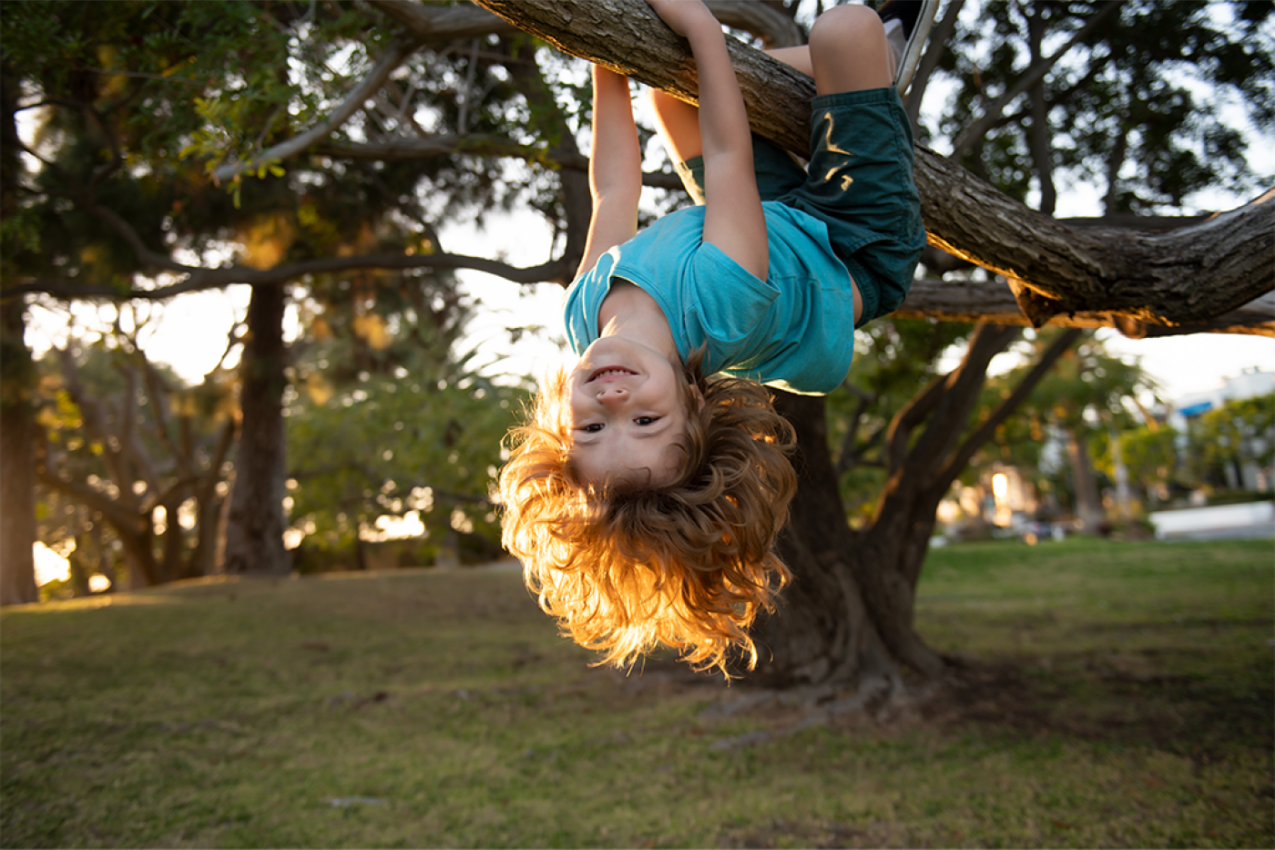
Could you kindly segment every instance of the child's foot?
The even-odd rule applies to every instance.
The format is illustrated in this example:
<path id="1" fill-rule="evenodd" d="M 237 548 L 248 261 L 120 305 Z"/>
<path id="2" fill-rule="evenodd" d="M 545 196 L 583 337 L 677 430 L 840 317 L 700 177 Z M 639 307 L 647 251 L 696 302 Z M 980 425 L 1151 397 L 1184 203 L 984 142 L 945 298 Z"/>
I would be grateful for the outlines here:
<path id="1" fill-rule="evenodd" d="M 927 38 L 938 8 L 938 0 L 887 0 L 877 11 L 885 26 L 887 38 L 895 58 L 895 85 L 901 96 L 911 82 L 920 58 L 922 48 Z"/>

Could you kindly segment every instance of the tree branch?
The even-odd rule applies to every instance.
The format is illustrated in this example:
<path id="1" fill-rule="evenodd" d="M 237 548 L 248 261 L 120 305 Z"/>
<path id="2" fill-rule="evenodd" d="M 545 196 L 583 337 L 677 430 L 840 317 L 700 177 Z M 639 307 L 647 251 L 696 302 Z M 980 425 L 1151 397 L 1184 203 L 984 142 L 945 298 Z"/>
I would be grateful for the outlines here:
<path id="1" fill-rule="evenodd" d="M 427 43 L 492 35 L 507 35 L 520 29 L 488 10 L 472 6 L 439 7 L 410 0 L 369 0 L 369 4 Z M 793 46 L 805 43 L 802 33 L 793 20 L 760 0 L 741 2 L 737 0 L 707 0 L 706 4 L 717 18 L 727 26 L 746 31 L 760 38 L 767 48 Z"/>
<path id="2" fill-rule="evenodd" d="M 437 134 L 418 138 L 397 138 L 365 143 L 330 141 L 317 144 L 311 149 L 313 153 L 338 159 L 379 162 L 394 162 L 413 161 L 460 154 L 507 157 L 559 168 L 587 172 L 589 158 L 576 151 L 563 147 L 522 144 L 501 136 L 481 134 Z M 643 173 L 643 185 L 671 190 L 684 188 L 680 178 L 670 170 Z"/>
<path id="3" fill-rule="evenodd" d="M 420 45 L 419 40 L 398 38 L 365 78 L 353 89 L 336 109 L 321 122 L 303 133 L 261 152 L 249 160 L 221 166 L 212 173 L 216 181 L 229 180 L 265 162 L 283 160 L 296 155 L 330 135 L 358 110 L 385 81 Z"/>
<path id="4" fill-rule="evenodd" d="M 519 267 L 486 258 L 444 253 L 426 255 L 363 255 L 348 257 L 327 257 L 261 269 L 244 266 L 213 268 L 177 266 L 188 274 L 184 281 L 148 289 L 122 289 L 107 285 L 84 286 L 68 281 L 32 281 L 5 288 L 5 298 L 38 291 L 64 299 L 165 300 L 180 294 L 222 288 L 234 284 L 265 285 L 281 285 L 312 274 L 330 274 L 353 270 L 471 269 L 484 272 L 521 284 L 548 282 L 569 283 L 572 269 L 561 258 L 531 267 Z"/>
<path id="5" fill-rule="evenodd" d="M 1021 379 L 1010 394 L 1002 400 L 995 410 L 974 430 L 949 457 L 928 485 L 932 498 L 936 501 L 946 493 L 959 474 L 966 469 L 973 454 L 993 436 L 996 428 L 1008 418 L 1052 368 L 1059 357 L 1073 345 L 1083 332 L 1077 328 L 1070 328 L 1062 333 L 1037 360 L 1028 374 Z"/>
<path id="6" fill-rule="evenodd" d="M 1008 104 L 1037 85 L 1052 68 L 1076 45 L 1082 41 L 1109 17 L 1119 10 L 1121 3 L 1112 1 L 1096 13 L 1055 53 L 1037 63 L 1026 71 L 1016 84 L 987 106 L 980 118 L 969 125 L 959 134 L 953 143 L 953 159 L 959 159 L 968 150 L 980 141 L 994 125 Z"/>

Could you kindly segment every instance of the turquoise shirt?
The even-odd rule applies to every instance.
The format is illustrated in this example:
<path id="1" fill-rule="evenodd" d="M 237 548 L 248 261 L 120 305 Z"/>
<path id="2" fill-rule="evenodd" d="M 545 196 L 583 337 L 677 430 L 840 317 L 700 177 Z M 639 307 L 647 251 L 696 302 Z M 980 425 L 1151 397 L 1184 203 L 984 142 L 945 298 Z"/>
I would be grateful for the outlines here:
<path id="1" fill-rule="evenodd" d="M 778 202 L 764 202 L 769 248 L 769 274 L 764 282 L 744 269 L 715 246 L 702 242 L 705 206 L 688 207 L 669 214 L 601 257 L 594 269 L 575 280 L 565 295 L 564 318 L 569 345 L 579 355 L 599 336 L 598 314 L 614 277 L 628 280 L 651 295 L 665 314 L 682 361 L 702 345 L 707 345 L 706 372 L 749 378 L 782 390 L 809 395 L 825 394 L 840 386 L 852 361 L 854 306 L 850 272 L 834 253 L 823 221 Z"/>

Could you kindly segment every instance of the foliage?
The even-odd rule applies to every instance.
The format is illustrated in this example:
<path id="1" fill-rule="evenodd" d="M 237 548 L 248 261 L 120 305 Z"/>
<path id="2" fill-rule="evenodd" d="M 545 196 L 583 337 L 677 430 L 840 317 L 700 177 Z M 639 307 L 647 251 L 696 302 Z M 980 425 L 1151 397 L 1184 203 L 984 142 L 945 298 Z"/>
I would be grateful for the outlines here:
<path id="1" fill-rule="evenodd" d="M 7 4 L 0 24 L 5 76 L 20 92 L 17 113 L 36 116 L 38 168 L 22 176 L 21 203 L 3 217 L 6 282 L 49 281 L 122 293 L 172 282 L 160 269 L 180 263 L 206 271 L 234 263 L 267 270 L 325 258 L 389 258 L 388 267 L 446 253 L 441 234 L 454 221 L 483 221 L 495 212 L 532 209 L 551 223 L 557 252 L 574 226 L 558 157 L 578 148 L 588 106 L 586 67 L 525 36 L 490 36 L 422 45 L 331 135 L 302 154 L 277 160 L 270 148 L 322 124 L 399 41 L 397 29 L 365 4 L 84 2 Z M 1040 88 L 1013 101 L 960 160 L 1018 198 L 1059 183 L 1107 183 L 1107 212 L 1159 210 L 1210 184 L 1247 192 L 1257 183 L 1244 160 L 1244 141 L 1225 103 L 1238 91 L 1264 134 L 1271 115 L 1269 9 L 1255 3 L 1158 4 L 1127 2 L 1058 64 Z M 303 341 L 293 349 L 290 413 L 297 518 L 334 541 L 422 499 L 425 486 L 481 506 L 495 445 L 466 447 L 453 463 L 438 453 L 454 420 L 469 435 L 495 431 L 514 395 L 465 374 L 454 344 L 467 314 L 446 271 L 367 271 L 305 274 L 292 279 Z M 880 443 L 891 416 L 940 371 L 970 329 L 929 323 L 879 322 L 862 333 L 850 386 L 829 399 L 829 431 L 852 515 L 864 518 L 881 483 Z M 937 130 L 954 137 L 1033 63 L 1107 7 L 1098 3 L 1019 3 L 991 0 L 971 7 L 942 66 L 958 88 Z M 356 453 L 419 420 L 411 446 L 385 445 L 393 460 Z M 455 146 L 429 155 L 401 155 L 404 142 L 451 140 Z M 1097 368 L 1084 367 L 1086 398 L 1112 398 Z M 643 215 L 682 202 L 678 193 L 648 196 Z M 1046 124 L 1052 133 L 1048 158 L 1028 138 Z M 236 163 L 251 167 L 215 186 L 208 175 Z M 1000 448 L 1031 449 L 1008 422 Z M 1192 90 L 1202 84 L 1223 93 L 1208 103 Z M 1046 123 L 1029 109 L 1031 97 L 1048 104 Z M 1050 418 L 1029 421 L 1028 436 L 1042 433 Z M 421 378 L 420 391 L 405 391 L 403 375 Z"/>
<path id="2" fill-rule="evenodd" d="M 973 473 L 993 462 L 1014 466 L 1031 478 L 1039 495 L 1063 508 L 1075 502 L 1075 484 L 1062 458 L 1068 442 L 1080 435 L 1086 445 L 1092 439 L 1097 469 L 1111 475 L 1110 455 L 1104 452 L 1108 431 L 1134 427 L 1138 419 L 1129 407 L 1139 395 L 1156 392 L 1156 382 L 1142 370 L 1139 364 L 1108 353 L 1100 340 L 1088 333 L 1081 343 L 1065 354 L 1049 375 L 1039 383 L 1014 417 L 999 427 L 993 441 L 971 467 Z M 1007 394 L 1029 368 L 1036 352 L 1040 352 L 1059 331 L 1055 328 L 1037 332 L 1023 353 L 1024 363 L 989 381 L 984 406 L 989 407 Z"/>
<path id="3" fill-rule="evenodd" d="M 966 654 L 965 685 L 905 715 L 841 716 L 794 731 L 807 711 L 796 698 L 756 705 L 766 694 L 673 674 L 659 660 L 629 676 L 587 667 L 588 656 L 558 636 L 511 571 L 418 571 L 323 580 L 205 582 L 3 613 L 1 697 L 5 708 L 2 830 L 10 846 L 618 846 L 1159 846 L 1269 846 L 1273 686 L 1269 652 L 1273 592 L 1268 541 L 1116 544 L 1074 540 L 1059 544 L 951 546 L 934 552 L 920 587 L 917 624 L 936 646 Z"/>
<path id="4" fill-rule="evenodd" d="M 1269 142 L 1275 119 L 1271 104 L 1275 102 L 1275 41 L 1270 30 L 1270 4 L 1237 1 L 1160 3 L 1149 0 L 1125 2 L 1056 63 L 1039 86 L 1022 90 L 1004 105 L 991 130 L 960 153 L 962 164 L 987 178 L 1012 197 L 1045 199 L 1044 210 L 1051 213 L 1056 189 L 1085 185 L 1100 187 L 1104 214 L 1176 212 L 1205 186 L 1245 196 L 1263 184 L 1246 159 L 1248 145 Z M 958 86 L 939 119 L 939 133 L 953 140 L 996 100 L 1011 90 L 1030 68 L 1048 58 L 1107 6 L 1101 2 L 1033 3 L 985 0 L 970 4 L 940 66 Z M 1050 132 L 1043 163 L 1041 146 L 1031 138 L 1032 126 L 1044 120 Z M 1249 114 L 1249 127 L 1238 126 L 1231 108 Z"/>
<path id="5" fill-rule="evenodd" d="M 1179 445 L 1182 441 L 1182 435 L 1171 427 L 1157 425 L 1153 423 L 1141 427 L 1123 430 L 1116 435 L 1116 446 L 1131 483 L 1142 489 L 1151 503 L 1167 501 L 1170 495 L 1170 485 L 1179 478 Z M 1114 453 L 1109 440 L 1099 439 L 1094 444 L 1095 467 L 1111 478 L 1115 480 Z"/>
<path id="6" fill-rule="evenodd" d="M 68 548 L 77 592 L 85 592 L 88 577 L 97 573 L 113 581 L 130 577 L 151 584 L 203 573 L 211 564 L 212 547 L 220 528 L 220 501 L 225 492 L 223 463 L 233 434 L 231 386 L 211 380 L 190 388 L 164 368 L 149 363 L 128 336 L 118 332 L 75 350 L 53 350 L 41 360 L 37 420 L 41 433 L 38 457 L 44 488 L 37 509 L 40 539 L 53 548 Z"/>
<path id="7" fill-rule="evenodd" d="M 386 528 L 383 518 L 406 517 L 421 523 L 433 540 L 441 539 L 448 529 L 485 536 L 494 550 L 499 533 L 490 492 L 500 459 L 500 441 L 513 419 L 522 391 L 470 374 L 437 379 L 424 370 L 397 367 L 390 375 L 368 375 L 336 392 L 312 375 L 288 409 L 289 454 L 292 460 L 292 525 L 304 533 L 309 544 L 332 549 L 351 542 L 357 534 L 371 539 Z"/>
<path id="8" fill-rule="evenodd" d="M 1188 474 L 1191 480 L 1209 489 L 1224 489 L 1231 485 L 1225 471 L 1227 467 L 1236 472 L 1244 463 L 1252 463 L 1265 471 L 1268 490 L 1274 477 L 1272 467 L 1275 463 L 1275 393 L 1241 400 L 1232 400 L 1191 420 L 1188 428 L 1189 440 Z"/>
<path id="9" fill-rule="evenodd" d="M 253 178 L 215 187 L 207 178 L 220 166 L 254 158 L 267 147 L 323 119 L 392 40 L 392 28 L 368 28 L 366 11 L 340 4 L 118 3 L 12 4 L 4 13 L 4 61 L 22 80 L 23 109 L 37 117 L 33 146 L 43 165 L 29 175 L 20 215 L 5 217 L 7 244 L 27 245 L 26 252 L 5 253 L 15 281 L 49 278 L 120 290 L 164 284 L 130 238 L 174 261 L 221 265 L 228 257 L 257 269 L 331 256 L 431 254 L 440 250 L 437 223 L 519 203 L 548 206 L 543 178 L 523 179 L 481 152 L 407 162 L 339 161 L 321 153 L 253 169 Z M 293 350 L 293 377 L 303 387 L 291 411 L 303 487 L 293 494 L 307 522 L 336 530 L 340 514 L 372 528 L 372 506 L 391 507 L 421 488 L 438 487 L 440 506 L 461 499 L 455 524 L 492 531 L 485 477 L 499 459 L 499 442 L 513 392 L 467 376 L 451 350 L 474 306 L 462 300 L 448 271 L 368 271 L 305 275 L 297 289 L 304 338 Z M 363 109 L 332 141 L 340 145 L 426 124 L 494 137 L 517 135 L 516 91 L 498 60 L 522 43 L 516 39 L 463 52 L 450 45 L 420 52 L 397 78 L 419 102 L 400 111 Z M 397 450 L 412 466 L 371 458 L 373 482 L 324 483 L 319 457 L 348 468 L 357 449 L 382 442 L 396 424 L 422 421 L 414 448 L 464 437 L 433 469 L 433 455 Z M 102 529 L 70 491 L 43 497 L 80 528 Z M 108 477 L 78 461 L 57 471 L 75 481 L 98 481 L 120 490 Z M 386 418 L 335 415 L 341 403 L 369 391 L 375 398 L 354 410 L 380 410 Z M 405 369 L 411 369 L 429 389 L 392 395 Z M 99 399 L 113 390 L 86 372 L 86 393 Z M 61 430 L 76 447 L 93 445 L 64 418 Z M 308 402 L 325 392 L 337 394 L 330 407 Z M 401 494 L 384 486 L 395 479 L 409 483 Z M 320 509 L 312 499 L 323 492 L 334 501 Z"/>

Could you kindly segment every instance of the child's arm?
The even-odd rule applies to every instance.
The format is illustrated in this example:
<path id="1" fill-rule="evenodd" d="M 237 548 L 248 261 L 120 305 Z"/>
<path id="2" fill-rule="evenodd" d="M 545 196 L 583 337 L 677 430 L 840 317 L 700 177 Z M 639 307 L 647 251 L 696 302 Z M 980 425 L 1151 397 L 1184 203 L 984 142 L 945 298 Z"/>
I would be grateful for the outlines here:
<path id="1" fill-rule="evenodd" d="M 593 200 L 592 215 L 583 258 L 576 276 L 592 270 L 600 256 L 611 248 L 628 240 L 636 233 L 637 212 L 641 185 L 641 157 L 630 97 L 628 78 L 594 64 L 593 69 L 593 115 L 592 148 L 589 171 L 591 195 Z"/>
<path id="2" fill-rule="evenodd" d="M 769 255 L 765 220 L 755 178 L 750 131 L 747 115 L 721 26 L 704 4 L 695 0 L 646 0 L 669 27 L 688 40 L 697 66 L 699 82 L 699 119 L 703 148 L 706 207 L 703 239 L 719 248 L 741 266 L 759 278 L 767 277 Z"/>

